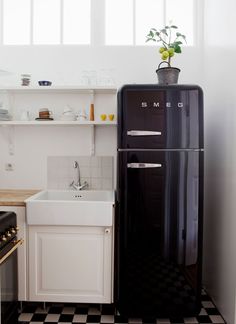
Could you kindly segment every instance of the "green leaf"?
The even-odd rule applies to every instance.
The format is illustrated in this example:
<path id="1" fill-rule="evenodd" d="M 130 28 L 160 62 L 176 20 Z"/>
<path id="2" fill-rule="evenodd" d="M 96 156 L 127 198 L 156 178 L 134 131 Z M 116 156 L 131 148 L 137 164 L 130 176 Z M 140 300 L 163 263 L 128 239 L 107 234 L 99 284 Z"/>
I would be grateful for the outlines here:
<path id="1" fill-rule="evenodd" d="M 174 42 L 169 44 L 169 47 L 174 48 L 179 45 L 180 45 L 184 44 L 180 41 L 176 41 Z"/>
<path id="2" fill-rule="evenodd" d="M 181 38 L 186 39 L 186 36 L 178 32 L 176 34 L 177 37 L 183 37 Z"/>
<path id="3" fill-rule="evenodd" d="M 184 35 L 182 35 L 182 37 L 185 41 L 186 43 L 186 36 Z"/>
<path id="4" fill-rule="evenodd" d="M 166 29 L 162 29 L 160 32 L 166 35 L 167 37 L 168 35 L 166 31 Z"/>
<path id="5" fill-rule="evenodd" d="M 147 37 L 146 42 L 151 41 L 155 41 L 156 43 L 156 40 L 152 38 L 148 38 Z"/>
<path id="6" fill-rule="evenodd" d="M 174 48 L 176 53 L 181 53 L 182 51 L 181 52 L 181 47 L 178 45 L 177 44 Z"/>
<path id="7" fill-rule="evenodd" d="M 187 44 L 186 37 L 186 36 L 182 34 L 179 33 L 178 37 L 182 37 L 180 38 L 184 39 L 184 40 Z"/>
<path id="8" fill-rule="evenodd" d="M 187 44 L 186 40 L 186 36 L 178 32 L 175 33 L 176 35 L 175 41 L 169 43 L 169 37 L 172 36 L 171 33 L 171 29 L 178 29 L 177 25 L 172 25 L 172 21 L 170 21 L 168 25 L 161 29 L 151 28 L 146 36 L 146 42 L 153 41 L 159 43 L 164 47 L 165 47 L 167 41 L 168 43 L 168 48 L 174 48 L 176 54 L 177 53 L 181 53 L 181 46 L 185 41 Z"/>

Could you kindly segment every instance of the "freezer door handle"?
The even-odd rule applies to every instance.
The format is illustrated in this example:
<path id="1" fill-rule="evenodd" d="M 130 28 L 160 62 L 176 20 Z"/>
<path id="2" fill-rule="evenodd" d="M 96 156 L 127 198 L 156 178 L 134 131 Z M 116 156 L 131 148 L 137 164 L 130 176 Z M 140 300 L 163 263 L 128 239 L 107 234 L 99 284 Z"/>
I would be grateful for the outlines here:
<path id="1" fill-rule="evenodd" d="M 142 168 L 161 168 L 162 166 L 162 164 L 154 163 L 128 163 L 127 166 L 127 168 L 144 169 Z"/>
<path id="2" fill-rule="evenodd" d="M 163 134 L 159 131 L 152 131 L 136 130 L 129 130 L 128 132 L 127 130 L 127 135 L 132 136 L 160 136 Z"/>

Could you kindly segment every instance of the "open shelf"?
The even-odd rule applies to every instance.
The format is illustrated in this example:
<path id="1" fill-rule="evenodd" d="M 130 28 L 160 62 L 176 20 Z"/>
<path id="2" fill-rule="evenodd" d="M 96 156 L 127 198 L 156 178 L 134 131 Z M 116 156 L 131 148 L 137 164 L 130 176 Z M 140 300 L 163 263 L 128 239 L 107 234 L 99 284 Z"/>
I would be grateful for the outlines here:
<path id="1" fill-rule="evenodd" d="M 91 86 L 71 85 L 35 86 L 0 86 L 0 93 L 7 102 L 12 118 L 19 118 L 16 113 L 18 104 L 21 107 L 25 105 L 29 107 L 32 100 L 34 104 L 33 107 L 35 112 L 36 103 L 38 102 L 38 107 L 44 107 L 44 103 L 47 107 L 47 101 L 50 107 L 55 97 L 55 108 L 58 104 L 63 105 L 69 105 L 71 99 L 70 94 L 72 94 L 73 103 L 79 106 L 78 101 L 82 107 L 88 106 L 88 102 L 92 102 L 97 99 L 98 107 L 100 104 L 100 109 L 105 109 L 101 111 L 98 109 L 96 116 L 99 116 L 102 111 L 108 114 L 107 109 L 112 105 L 113 109 L 108 109 L 114 113 L 115 109 L 115 97 L 118 89 L 114 86 Z M 69 127 L 74 126 L 80 127 L 81 126 L 89 128 L 91 140 L 91 155 L 95 155 L 95 142 L 96 128 L 111 127 L 111 126 L 116 127 L 117 123 L 116 119 L 112 121 L 109 120 L 103 121 L 98 118 L 96 121 L 77 121 L 55 120 L 31 120 L 27 121 L 15 120 L 6 121 L 0 120 L 0 128 L 5 128 L 8 133 L 7 137 L 8 141 L 9 154 L 13 154 L 14 148 L 14 135 L 15 127 L 22 126 L 22 127 L 55 126 Z M 80 102 L 80 94 L 85 94 L 85 98 Z M 97 95 L 103 94 L 99 98 L 95 98 L 96 93 Z M 57 97 L 63 93 L 64 96 Z M 106 95 L 109 95 L 107 102 Z M 87 96 L 87 105 L 85 100 Z"/>
<path id="2" fill-rule="evenodd" d="M 117 92 L 117 88 L 114 86 L 78 86 L 74 85 L 62 86 L 57 85 L 59 86 L 12 86 L 0 87 L 0 91 L 21 92 L 65 92 L 92 93 L 113 93 L 113 94 Z"/>
<path id="3" fill-rule="evenodd" d="M 35 121 L 0 121 L 0 126 L 31 126 L 29 125 L 38 126 L 64 126 L 62 125 L 75 126 L 79 125 L 82 126 L 91 126 L 95 125 L 106 126 L 113 126 L 117 125 L 117 122 L 115 121 L 60 121 L 56 120 L 50 121 L 39 121 L 33 120 Z"/>

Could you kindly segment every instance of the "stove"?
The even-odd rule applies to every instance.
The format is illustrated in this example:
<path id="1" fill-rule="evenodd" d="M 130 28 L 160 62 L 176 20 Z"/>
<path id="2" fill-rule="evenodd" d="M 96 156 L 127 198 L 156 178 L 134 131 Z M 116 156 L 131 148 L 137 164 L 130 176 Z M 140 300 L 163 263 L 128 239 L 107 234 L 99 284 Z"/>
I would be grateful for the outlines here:
<path id="1" fill-rule="evenodd" d="M 0 285 L 1 283 L 0 292 L 1 320 L 1 324 L 13 324 L 17 323 L 18 311 L 17 313 L 18 295 L 17 268 L 17 248 L 23 243 L 23 239 L 17 240 L 17 234 L 18 230 L 16 218 L 16 214 L 13 212 L 0 211 L 0 278 Z"/>

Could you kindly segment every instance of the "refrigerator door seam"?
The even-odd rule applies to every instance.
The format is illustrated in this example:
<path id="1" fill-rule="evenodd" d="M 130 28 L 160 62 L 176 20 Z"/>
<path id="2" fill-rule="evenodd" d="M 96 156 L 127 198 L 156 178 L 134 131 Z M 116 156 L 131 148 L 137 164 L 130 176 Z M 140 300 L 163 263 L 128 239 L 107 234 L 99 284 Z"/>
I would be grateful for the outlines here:
<path id="1" fill-rule="evenodd" d="M 118 148 L 117 151 L 120 152 L 130 152 L 141 151 L 139 152 L 144 151 L 148 152 L 151 151 L 155 152 L 158 151 L 160 152 L 165 151 L 163 152 L 170 151 L 176 151 L 191 152 L 191 151 L 196 152 L 204 152 L 204 149 L 180 149 L 182 148 L 178 149 L 145 149 L 141 148 L 140 150 L 140 148 L 134 149 L 135 148 L 129 149 L 122 149 Z"/>

